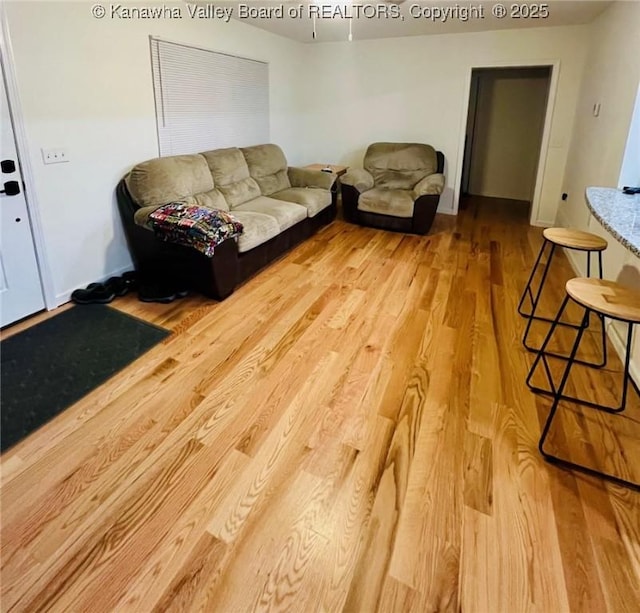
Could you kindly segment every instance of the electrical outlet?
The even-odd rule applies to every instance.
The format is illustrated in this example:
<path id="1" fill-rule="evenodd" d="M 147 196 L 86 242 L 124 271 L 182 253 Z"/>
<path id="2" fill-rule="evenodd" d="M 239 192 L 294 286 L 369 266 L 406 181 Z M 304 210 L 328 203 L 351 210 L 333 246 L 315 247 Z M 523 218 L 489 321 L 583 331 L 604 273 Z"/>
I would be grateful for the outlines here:
<path id="1" fill-rule="evenodd" d="M 69 160 L 68 151 L 63 148 L 55 148 L 45 149 L 41 149 L 44 164 L 54 164 L 68 162 Z"/>

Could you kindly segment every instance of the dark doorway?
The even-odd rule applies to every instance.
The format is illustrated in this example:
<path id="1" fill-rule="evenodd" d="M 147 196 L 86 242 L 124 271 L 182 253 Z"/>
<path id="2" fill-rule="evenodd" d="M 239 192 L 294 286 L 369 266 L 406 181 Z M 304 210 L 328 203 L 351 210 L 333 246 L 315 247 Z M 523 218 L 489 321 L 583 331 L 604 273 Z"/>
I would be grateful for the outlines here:
<path id="1" fill-rule="evenodd" d="M 551 76 L 551 66 L 532 67 L 474 69 L 472 73 L 461 187 L 461 194 L 512 200 L 514 206 L 525 207 L 529 213 L 534 192 L 544 127 Z"/>

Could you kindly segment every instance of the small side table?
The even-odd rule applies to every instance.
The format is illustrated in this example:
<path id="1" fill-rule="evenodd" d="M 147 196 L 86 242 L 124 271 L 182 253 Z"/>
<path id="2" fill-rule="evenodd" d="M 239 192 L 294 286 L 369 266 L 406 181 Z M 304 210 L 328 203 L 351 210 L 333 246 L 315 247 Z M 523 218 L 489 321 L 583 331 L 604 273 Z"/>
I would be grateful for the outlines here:
<path id="1" fill-rule="evenodd" d="M 318 170 L 322 171 L 323 169 L 330 168 L 333 174 L 335 174 L 339 177 L 346 173 L 348 168 L 347 166 L 330 164 L 323 164 L 316 163 L 308 165 L 304 167 L 311 170 Z"/>

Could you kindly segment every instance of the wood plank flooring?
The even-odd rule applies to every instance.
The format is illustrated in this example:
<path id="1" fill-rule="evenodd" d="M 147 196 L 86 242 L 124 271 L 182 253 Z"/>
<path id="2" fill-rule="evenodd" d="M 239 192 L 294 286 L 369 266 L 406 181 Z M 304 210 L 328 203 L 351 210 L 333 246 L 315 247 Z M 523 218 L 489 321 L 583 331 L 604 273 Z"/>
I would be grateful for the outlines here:
<path id="1" fill-rule="evenodd" d="M 524 382 L 533 357 L 519 344 L 525 322 L 516 314 L 516 305 L 541 241 L 541 230 L 527 226 L 527 211 L 508 201 L 471 198 L 457 218 L 439 216 L 428 237 L 389 233 L 337 221 L 250 280 L 222 304 L 194 296 L 166 305 L 140 303 L 129 295 L 112 306 L 173 330 L 175 334 L 2 457 L 1 611 L 200 611 L 230 613 L 250 611 L 337 612 L 635 612 L 640 610 L 640 494 L 546 464 L 535 447 L 551 402 L 530 392 Z M 640 480 L 640 401 L 633 395 L 625 415 L 611 416 L 566 404 L 549 442 L 559 453 Z M 572 387 L 604 401 L 614 393 L 618 360 L 600 372 L 577 371 Z M 562 256 L 551 277 L 546 303 L 552 314 L 572 273 Z"/>

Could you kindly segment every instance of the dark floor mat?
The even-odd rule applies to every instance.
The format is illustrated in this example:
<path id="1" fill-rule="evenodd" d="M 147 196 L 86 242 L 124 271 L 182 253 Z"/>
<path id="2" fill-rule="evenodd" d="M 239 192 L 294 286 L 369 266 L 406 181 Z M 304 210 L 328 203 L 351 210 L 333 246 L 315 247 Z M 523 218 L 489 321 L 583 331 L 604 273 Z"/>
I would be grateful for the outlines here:
<path id="1" fill-rule="evenodd" d="M 167 330 L 149 324 L 103 305 L 83 305 L 72 308 L 1 342 L 0 347 L 1 372 L 0 407 L 1 413 L 0 448 L 4 451 L 25 437 L 104 382 L 170 334 Z"/>

